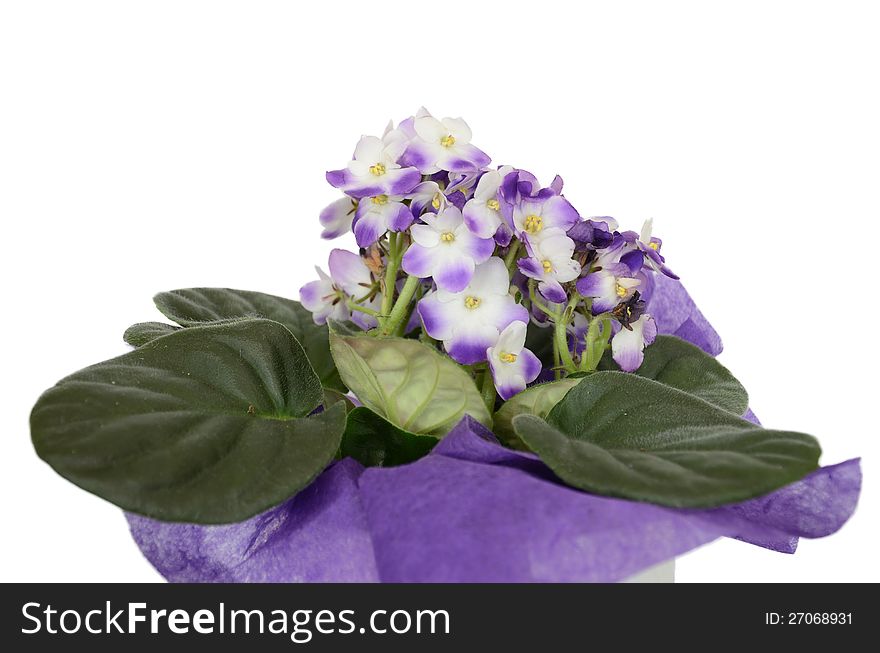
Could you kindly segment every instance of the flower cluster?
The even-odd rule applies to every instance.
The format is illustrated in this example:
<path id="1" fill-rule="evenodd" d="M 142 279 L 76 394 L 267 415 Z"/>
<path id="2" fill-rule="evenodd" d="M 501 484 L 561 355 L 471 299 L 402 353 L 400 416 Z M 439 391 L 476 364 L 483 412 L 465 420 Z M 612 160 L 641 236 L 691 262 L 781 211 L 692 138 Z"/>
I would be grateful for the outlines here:
<path id="1" fill-rule="evenodd" d="M 644 347 L 652 343 L 658 330 L 646 308 L 655 272 L 675 278 L 661 254 L 661 240 L 653 236 L 650 219 L 639 233 L 619 230 L 616 221 L 608 217 L 583 218 L 562 193 L 563 180 L 558 176 L 544 188 L 530 172 L 509 166 L 490 168 L 490 157 L 471 143 L 471 130 L 462 118 L 438 120 L 423 108 L 416 115 L 386 129 L 383 137 L 362 136 L 347 167 L 326 173 L 328 182 L 345 194 L 320 213 L 324 238 L 335 238 L 353 231 L 360 252 L 332 250 L 328 275 L 318 268 L 319 279 L 301 288 L 301 301 L 320 325 L 329 320 L 350 321 L 378 336 L 416 336 L 437 346 L 480 378 L 486 397 L 508 399 L 536 380 L 595 370 L 607 349 L 623 371 L 634 371 L 642 364 Z M 548 344 L 545 361 L 525 346 L 527 341 Z"/>

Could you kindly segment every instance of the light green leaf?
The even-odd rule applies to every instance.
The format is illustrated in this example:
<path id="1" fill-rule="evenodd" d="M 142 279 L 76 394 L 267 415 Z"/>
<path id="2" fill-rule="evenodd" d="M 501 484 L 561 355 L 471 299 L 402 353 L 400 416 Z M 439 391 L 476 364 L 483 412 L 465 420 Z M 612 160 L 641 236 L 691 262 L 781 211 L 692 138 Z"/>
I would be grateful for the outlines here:
<path id="1" fill-rule="evenodd" d="M 336 455 L 345 425 L 345 409 L 340 403 L 313 417 L 305 417 L 323 402 L 322 387 L 297 340 L 280 324 L 266 320 L 243 320 L 238 322 L 180 330 L 152 341 L 123 356 L 89 367 L 59 382 L 39 399 L 31 415 L 32 439 L 38 454 L 66 479 L 124 509 L 162 520 L 221 524 L 243 520 L 284 501 L 310 483 Z"/>
<path id="2" fill-rule="evenodd" d="M 820 449 L 815 439 L 805 434 L 763 429 L 685 392 L 636 375 L 614 372 L 599 372 L 582 379 L 549 414 L 546 421 L 531 415 L 521 414 L 512 421 L 517 434 L 562 480 L 574 487 L 599 494 L 680 507 L 711 507 L 759 496 L 797 480 L 817 468 Z"/>
<path id="3" fill-rule="evenodd" d="M 155 304 L 166 317 L 185 327 L 200 326 L 206 323 L 244 318 L 267 318 L 283 324 L 301 343 L 323 385 L 343 392 L 347 390 L 336 372 L 329 350 L 328 331 L 326 325 L 315 325 L 311 314 L 296 301 L 263 293 L 223 288 L 190 288 L 161 293 L 154 298 Z"/>
<path id="4" fill-rule="evenodd" d="M 416 434 L 443 435 L 456 425 L 463 415 L 468 414 L 484 424 L 491 425 L 491 417 L 470 375 L 450 359 L 417 340 L 371 336 L 364 334 L 330 332 L 331 351 L 342 379 L 364 405 L 400 428 Z"/>
<path id="5" fill-rule="evenodd" d="M 513 427 L 513 419 L 520 414 L 529 414 L 545 418 L 556 404 L 561 401 L 567 392 L 579 382 L 580 378 L 575 379 L 567 378 L 561 380 L 537 384 L 513 396 L 501 406 L 494 416 L 494 432 L 503 441 L 510 446 L 519 449 L 525 448 L 517 436 Z"/>

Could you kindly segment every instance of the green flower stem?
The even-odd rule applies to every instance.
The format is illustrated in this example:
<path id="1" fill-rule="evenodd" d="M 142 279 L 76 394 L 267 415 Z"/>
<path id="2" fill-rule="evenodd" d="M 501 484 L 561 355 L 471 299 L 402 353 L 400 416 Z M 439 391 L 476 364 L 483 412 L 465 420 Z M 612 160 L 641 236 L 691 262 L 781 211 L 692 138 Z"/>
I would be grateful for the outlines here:
<path id="1" fill-rule="evenodd" d="M 521 248 L 521 242 L 515 239 L 510 246 L 504 260 L 506 266 L 511 277 L 512 277 L 515 271 L 515 264 Z"/>
<path id="2" fill-rule="evenodd" d="M 349 303 L 349 308 L 354 311 L 360 312 L 377 318 L 380 314 L 380 312 L 358 304 L 354 303 Z"/>
<path id="3" fill-rule="evenodd" d="M 400 252 L 400 244 L 403 236 L 392 232 L 389 235 L 389 251 L 385 273 L 381 313 L 384 316 L 388 316 L 392 309 L 397 275 L 402 257 L 402 252 Z"/>
<path id="4" fill-rule="evenodd" d="M 491 372 L 488 368 L 484 370 L 481 387 L 481 394 L 484 401 L 490 414 L 494 414 L 495 403 L 496 399 L 496 390 Z"/>
<path id="5" fill-rule="evenodd" d="M 531 278 L 528 283 L 530 302 L 549 317 L 554 318 L 556 313 L 552 311 L 542 302 L 537 298 L 535 290 L 537 282 Z"/>
<path id="6" fill-rule="evenodd" d="M 423 288 L 420 283 L 417 288 L 417 291 L 409 305 L 405 316 L 398 327 L 395 334 L 396 336 L 401 337 L 405 336 L 406 332 L 406 328 L 409 323 L 417 304 L 423 293 Z"/>
<path id="7" fill-rule="evenodd" d="M 420 284 L 420 279 L 416 276 L 410 275 L 400 293 L 390 313 L 385 321 L 382 331 L 383 335 L 390 335 L 394 333 L 408 313 L 413 296 Z"/>
<path id="8" fill-rule="evenodd" d="M 602 314 L 591 318 L 585 338 L 585 350 L 579 367 L 580 371 L 591 372 L 596 370 L 606 349 L 611 331 L 611 318 L 606 314 Z"/>
<path id="9" fill-rule="evenodd" d="M 554 344 L 559 353 L 560 360 L 566 371 L 570 373 L 578 370 L 568 346 L 567 329 L 569 323 L 573 316 L 575 306 L 579 300 L 579 296 L 576 292 L 571 298 L 565 309 L 560 313 L 554 313 Z"/>
<path id="10" fill-rule="evenodd" d="M 554 364 L 554 369 L 553 367 L 554 375 L 554 380 L 560 380 L 562 371 L 561 366 L 561 362 L 558 350 L 556 347 L 554 342 L 553 350 Z"/>

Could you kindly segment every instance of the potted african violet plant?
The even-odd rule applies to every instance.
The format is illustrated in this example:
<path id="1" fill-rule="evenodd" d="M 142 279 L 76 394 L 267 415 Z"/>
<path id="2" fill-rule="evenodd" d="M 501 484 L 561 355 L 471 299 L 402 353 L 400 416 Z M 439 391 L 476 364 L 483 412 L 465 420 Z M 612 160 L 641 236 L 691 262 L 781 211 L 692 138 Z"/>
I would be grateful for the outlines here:
<path id="1" fill-rule="evenodd" d="M 462 119 L 437 120 L 424 109 L 377 137 L 362 137 L 347 167 L 327 173 L 327 180 L 344 194 L 319 215 L 327 239 L 353 232 L 360 251 L 332 250 L 327 273 L 301 287 L 300 302 L 255 292 L 205 287 L 161 293 L 154 302 L 172 323 L 136 323 L 123 336 L 133 351 L 75 373 L 48 390 L 33 409 L 31 424 L 35 451 L 63 477 L 126 510 L 134 539 L 156 568 L 171 581 L 612 581 L 628 579 L 722 535 L 791 554 L 799 537 L 821 537 L 838 530 L 854 510 L 861 484 L 858 459 L 819 468 L 820 444 L 810 435 L 762 428 L 748 407 L 746 390 L 715 358 L 722 342 L 667 266 L 649 219 L 639 233 L 621 230 L 611 217 L 583 218 L 564 196 L 560 176 L 544 188 L 530 172 L 509 166 L 493 167 Z"/>

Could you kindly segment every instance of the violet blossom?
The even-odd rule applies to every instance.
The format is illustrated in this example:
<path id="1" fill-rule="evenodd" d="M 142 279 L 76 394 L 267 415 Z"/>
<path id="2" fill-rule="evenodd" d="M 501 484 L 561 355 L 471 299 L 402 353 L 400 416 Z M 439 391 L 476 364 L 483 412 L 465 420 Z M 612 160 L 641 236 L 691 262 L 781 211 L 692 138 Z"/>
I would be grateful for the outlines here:
<path id="1" fill-rule="evenodd" d="M 493 257 L 477 266 L 467 287 L 457 293 L 439 289 L 430 293 L 418 303 L 418 311 L 428 335 L 443 342 L 446 351 L 455 361 L 466 365 L 486 361 L 486 351 L 497 343 L 501 331 L 514 321 L 527 322 L 529 315 L 523 306 L 516 303 L 509 292 L 510 284 L 507 270 L 501 260 Z"/>

